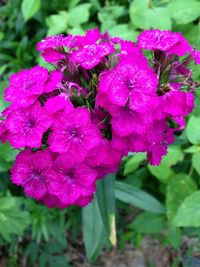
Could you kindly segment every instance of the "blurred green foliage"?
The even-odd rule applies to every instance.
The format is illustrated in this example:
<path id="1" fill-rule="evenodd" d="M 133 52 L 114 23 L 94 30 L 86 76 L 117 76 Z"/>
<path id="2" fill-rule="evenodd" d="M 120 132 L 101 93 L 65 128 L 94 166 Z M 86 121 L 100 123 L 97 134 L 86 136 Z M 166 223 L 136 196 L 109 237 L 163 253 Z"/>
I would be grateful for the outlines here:
<path id="1" fill-rule="evenodd" d="M 141 239 L 145 234 L 149 234 L 161 240 L 165 239 L 162 246 L 170 246 L 179 252 L 183 235 L 200 238 L 200 93 L 197 93 L 196 108 L 188 120 L 187 126 L 183 133 L 177 137 L 175 144 L 170 147 L 168 155 L 164 158 L 160 166 L 148 166 L 144 154 L 131 154 L 123 160 L 121 168 L 116 175 L 115 190 L 108 190 L 110 185 L 114 183 L 114 177 L 110 176 L 98 183 L 98 192 L 94 201 L 83 210 L 73 207 L 65 210 L 49 209 L 25 197 L 21 189 L 11 184 L 8 173 L 17 151 L 12 149 L 9 144 L 0 145 L 0 258 L 7 258 L 7 266 L 21 267 L 22 260 L 26 262 L 24 266 L 57 267 L 70 266 L 65 255 L 68 248 L 67 240 L 74 243 L 83 231 L 86 255 L 91 262 L 95 261 L 102 247 L 111 248 L 111 244 L 115 244 L 115 232 L 117 228 L 118 248 L 123 249 L 126 242 L 133 243 L 136 247 L 140 247 Z M 137 36 L 143 29 L 156 28 L 181 31 L 194 47 L 200 48 L 200 0 L 194 0 L 97 0 L 50 0 L 2 0 L 0 6 L 0 112 L 8 105 L 3 100 L 2 96 L 11 74 L 24 68 L 28 68 L 38 63 L 45 66 L 45 62 L 40 59 L 35 47 L 36 43 L 47 35 L 63 33 L 83 34 L 86 29 L 97 26 L 103 31 L 107 31 L 111 34 L 135 41 Z M 196 80 L 200 80 L 200 69 L 197 65 L 192 67 L 193 75 Z M 124 216 L 128 214 L 133 214 L 127 223 Z M 174 266 L 178 266 L 179 258 L 174 261 Z M 115 230 L 115 219 L 117 226 Z"/>

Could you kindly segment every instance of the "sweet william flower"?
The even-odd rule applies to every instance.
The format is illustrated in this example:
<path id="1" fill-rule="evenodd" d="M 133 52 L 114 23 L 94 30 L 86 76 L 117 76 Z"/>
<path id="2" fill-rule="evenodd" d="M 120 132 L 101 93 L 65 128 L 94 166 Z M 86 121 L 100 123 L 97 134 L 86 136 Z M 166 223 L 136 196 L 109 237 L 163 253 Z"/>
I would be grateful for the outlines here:
<path id="1" fill-rule="evenodd" d="M 94 193 L 95 189 L 96 172 L 83 163 L 77 164 L 76 160 L 70 158 L 67 152 L 59 155 L 53 165 L 54 174 L 53 171 L 47 182 L 48 190 L 51 194 L 57 196 L 61 203 L 66 206 L 74 204 L 79 201 L 81 202 L 82 197 L 90 197 Z"/>
<path id="2" fill-rule="evenodd" d="M 19 108 L 9 113 L 6 119 L 5 124 L 6 127 L 9 132 L 8 137 L 9 142 L 11 143 L 14 148 L 22 148 L 26 146 L 30 147 L 37 148 L 41 147 L 42 143 L 42 137 L 44 133 L 48 130 L 52 123 L 52 119 L 50 115 L 45 111 L 44 107 L 41 107 L 40 103 L 36 101 L 31 107 L 27 108 Z"/>
<path id="3" fill-rule="evenodd" d="M 99 92 L 106 94 L 111 103 L 123 107 L 127 106 L 131 109 L 140 112 L 144 112 L 150 108 L 151 104 L 151 99 L 156 93 L 156 89 L 158 82 L 156 75 L 146 64 L 143 64 L 143 58 L 141 58 L 141 63 L 133 57 L 134 58 L 130 58 L 121 60 L 112 70 L 104 72 L 100 77 L 99 88 Z"/>
<path id="4" fill-rule="evenodd" d="M 49 77 L 48 76 L 48 70 L 40 66 L 36 66 L 29 70 L 23 70 L 17 74 L 13 74 L 10 79 L 10 84 L 8 88 L 6 88 L 5 95 L 5 100 L 6 100 L 13 103 L 13 105 L 23 107 L 27 107 L 31 105 L 44 91 L 44 87 Z"/>
<path id="5" fill-rule="evenodd" d="M 75 63 L 77 63 L 81 66 L 86 69 L 91 69 L 100 63 L 104 57 L 113 53 L 114 52 L 114 48 L 111 44 L 107 43 L 102 43 L 98 44 L 94 44 L 86 45 L 82 48 L 78 49 L 78 50 L 73 52 L 71 57 L 70 58 L 71 61 Z"/>
<path id="6" fill-rule="evenodd" d="M 115 111 L 111 112 L 112 117 L 111 119 L 111 123 L 113 131 L 119 136 L 129 136 L 129 135 L 134 133 L 136 134 L 145 135 L 146 132 L 150 126 L 153 120 L 152 115 L 151 113 L 145 114 L 137 112 L 125 107 L 117 107 Z"/>
<path id="7" fill-rule="evenodd" d="M 154 51 L 157 50 L 163 51 L 169 54 L 174 54 L 178 56 L 184 56 L 186 53 L 191 51 L 191 48 L 188 42 L 183 36 L 181 33 L 174 33 L 170 31 L 166 30 L 159 30 L 155 29 L 157 30 L 146 30 L 141 33 L 138 37 L 138 46 L 141 48 Z"/>
<path id="8" fill-rule="evenodd" d="M 32 197 L 38 200 L 45 196 L 48 192 L 46 182 L 49 178 L 51 173 L 52 159 L 50 152 L 48 150 L 44 150 L 38 151 L 34 153 L 30 150 L 26 150 L 19 153 L 13 166 L 11 170 L 11 178 L 13 183 L 23 187 L 25 192 L 27 196 Z"/>
<path id="9" fill-rule="evenodd" d="M 87 108 L 79 107 L 68 113 L 67 116 L 60 116 L 60 114 L 52 125 L 51 130 L 48 141 L 50 148 L 53 152 L 57 152 L 61 153 L 63 152 L 67 152 L 70 158 L 76 158 L 77 162 L 83 161 L 88 154 L 89 150 L 97 146 L 101 143 L 101 136 L 100 132 L 97 127 L 92 124 L 89 112 L 88 112 Z"/>

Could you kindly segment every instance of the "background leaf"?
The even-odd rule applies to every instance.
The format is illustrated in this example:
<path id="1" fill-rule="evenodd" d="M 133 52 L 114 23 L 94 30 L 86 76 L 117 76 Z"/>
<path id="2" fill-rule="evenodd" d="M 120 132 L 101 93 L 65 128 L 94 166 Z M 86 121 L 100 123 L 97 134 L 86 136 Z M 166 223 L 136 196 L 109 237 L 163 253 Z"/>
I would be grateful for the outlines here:
<path id="1" fill-rule="evenodd" d="M 200 2 L 197 0 L 184 1 L 182 0 L 173 0 L 169 1 L 168 9 L 172 18 L 179 24 L 186 24 L 198 18 L 200 13 Z"/>
<path id="2" fill-rule="evenodd" d="M 192 194 L 185 199 L 179 208 L 176 215 L 173 220 L 173 224 L 177 226 L 178 227 L 188 227 L 186 226 L 195 227 L 199 227 L 200 225 L 200 204 L 199 206 L 200 200 L 200 191 L 197 191 Z"/>
<path id="3" fill-rule="evenodd" d="M 83 231 L 84 241 L 87 257 L 91 262 L 94 261 L 97 256 L 99 251 L 102 244 L 102 237 L 104 230 L 104 226 L 99 209 L 97 199 L 95 198 L 92 203 L 90 203 L 87 207 L 83 209 L 82 213 L 83 215 Z"/>
<path id="4" fill-rule="evenodd" d="M 109 241 L 110 241 L 113 246 L 116 246 L 116 232 L 115 211 L 115 193 L 114 189 L 115 181 L 115 175 L 109 175 L 102 180 L 97 182 L 97 190 L 96 192 L 98 204 L 101 216 L 105 226 L 105 228 L 107 232 Z"/>
<path id="5" fill-rule="evenodd" d="M 121 182 L 116 182 L 115 185 L 115 190 L 116 198 L 126 203 L 131 204 L 139 208 L 149 211 L 157 213 L 165 213 L 165 209 L 163 205 L 157 200 L 154 197 L 142 190 L 137 189 L 125 183 Z"/>
<path id="6" fill-rule="evenodd" d="M 170 221 L 172 220 L 177 211 L 179 207 L 182 203 L 186 197 L 193 193 L 193 192 L 197 190 L 197 187 L 194 181 L 188 175 L 180 173 L 172 177 L 171 178 L 167 186 L 166 204 L 167 210 L 167 216 Z"/>
<path id="7" fill-rule="evenodd" d="M 22 0 L 22 4 L 21 9 L 22 7 L 22 13 L 24 17 L 25 21 L 27 21 L 36 14 L 39 10 L 41 5 L 41 1 L 39 0 Z"/>

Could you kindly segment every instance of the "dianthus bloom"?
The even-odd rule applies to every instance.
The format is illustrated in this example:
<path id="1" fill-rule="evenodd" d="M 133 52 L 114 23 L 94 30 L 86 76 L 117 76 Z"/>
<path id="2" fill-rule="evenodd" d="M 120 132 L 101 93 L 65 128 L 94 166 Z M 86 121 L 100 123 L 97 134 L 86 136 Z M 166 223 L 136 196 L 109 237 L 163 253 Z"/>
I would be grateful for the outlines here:
<path id="1" fill-rule="evenodd" d="M 200 63 L 200 52 L 195 50 L 181 34 L 158 30 L 148 30 L 141 33 L 136 44 L 117 37 L 112 37 L 107 33 L 101 34 L 98 29 L 87 30 L 84 36 L 61 35 L 51 36 L 38 43 L 37 48 L 43 58 L 48 62 L 53 63 L 55 68 L 49 72 L 45 67 L 36 66 L 28 70 L 24 70 L 11 76 L 9 85 L 5 92 L 5 99 L 12 104 L 2 112 L 0 123 L 0 139 L 3 143 L 7 141 L 16 149 L 21 149 L 11 170 L 11 178 L 13 183 L 24 188 L 26 195 L 40 201 L 50 208 L 56 207 L 63 208 L 73 205 L 85 206 L 92 201 L 97 179 L 103 179 L 107 174 L 117 172 L 122 158 L 130 153 L 146 152 L 148 161 L 154 165 L 159 165 L 163 156 L 167 154 L 168 145 L 174 141 L 176 132 L 185 129 L 185 118 L 194 108 L 194 90 L 198 84 L 193 81 L 189 64 L 193 59 L 196 64 Z M 145 58 L 144 49 L 151 51 L 152 57 Z"/>

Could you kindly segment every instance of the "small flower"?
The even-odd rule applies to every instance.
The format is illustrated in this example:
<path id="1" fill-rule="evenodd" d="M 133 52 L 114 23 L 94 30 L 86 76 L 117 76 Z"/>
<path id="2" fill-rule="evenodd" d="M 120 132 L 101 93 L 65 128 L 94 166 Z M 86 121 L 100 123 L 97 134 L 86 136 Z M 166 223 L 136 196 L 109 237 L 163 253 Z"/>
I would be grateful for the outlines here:
<path id="1" fill-rule="evenodd" d="M 111 122 L 112 128 L 115 133 L 120 136 L 129 136 L 129 135 L 134 133 L 142 135 L 145 135 L 146 132 L 150 126 L 153 120 L 152 116 L 149 112 L 149 114 L 145 114 L 134 111 L 125 107 L 118 107 L 115 111 L 111 113 L 112 117 Z"/>
<path id="2" fill-rule="evenodd" d="M 17 157 L 14 165 L 11 170 L 11 179 L 14 184 L 22 186 L 27 196 L 32 197 L 38 200 L 45 196 L 48 192 L 47 190 L 46 181 L 49 179 L 51 170 L 52 160 L 50 152 L 48 150 L 44 150 L 33 153 L 31 150 L 26 150 L 19 153 Z"/>
<path id="3" fill-rule="evenodd" d="M 141 64 L 133 58 L 129 58 L 120 61 L 118 65 L 111 70 L 103 73 L 100 78 L 99 87 L 99 92 L 106 94 L 111 103 L 123 107 L 127 106 L 129 109 L 138 111 L 139 112 L 144 112 L 150 108 L 151 104 L 151 99 L 154 95 L 155 97 L 156 87 L 158 83 L 157 78 L 155 74 L 152 69 L 143 64 L 143 57 L 141 60 Z"/>
<path id="4" fill-rule="evenodd" d="M 191 55 L 194 60 L 196 64 L 200 64 L 200 51 L 192 49 L 191 51 Z"/>
<path id="5" fill-rule="evenodd" d="M 5 121 L 0 121 L 0 140 L 3 144 L 4 143 L 7 141 L 9 132 L 8 131 L 5 125 Z"/>
<path id="6" fill-rule="evenodd" d="M 181 84 L 173 83 L 170 84 L 165 86 L 168 86 L 168 90 L 164 94 L 159 97 L 162 98 L 160 102 L 162 107 L 163 107 L 163 112 L 167 114 L 167 115 L 176 116 L 185 116 L 190 113 L 191 113 L 194 107 L 194 96 L 192 93 L 183 91 L 180 91 L 181 87 Z"/>
<path id="7" fill-rule="evenodd" d="M 48 184 L 48 191 L 53 195 L 57 196 L 63 205 L 72 205 L 76 203 L 80 198 L 85 197 L 91 196 L 95 190 L 95 186 L 94 183 L 96 179 L 96 172 L 83 163 L 77 164 L 76 161 L 68 157 L 68 153 L 64 153 L 59 155 L 53 165 L 54 174 L 52 173 L 47 182 Z"/>
<path id="8" fill-rule="evenodd" d="M 46 61 L 50 63 L 56 63 L 61 60 L 66 58 L 66 54 L 63 48 L 61 47 L 71 47 L 71 46 L 73 42 L 73 37 L 70 35 L 69 35 L 65 37 L 61 34 L 60 35 L 50 36 L 46 38 L 37 44 L 37 50 L 41 52 L 42 52 L 42 56 L 45 60 Z"/>
<path id="9" fill-rule="evenodd" d="M 6 87 L 5 95 L 5 99 L 10 102 L 11 102 L 16 106 L 28 107 L 29 106 L 44 92 L 44 86 L 48 79 L 48 70 L 40 66 L 36 66 L 29 70 L 23 70 L 17 74 L 13 74 L 10 79 L 10 85 L 7 89 Z"/>
<path id="10" fill-rule="evenodd" d="M 47 93 L 54 91 L 54 90 L 59 88 L 60 86 L 61 88 L 62 73 L 60 71 L 56 70 L 54 70 L 54 72 L 53 70 L 49 76 L 49 78 L 46 83 L 44 88 L 44 92 Z"/>
<path id="11" fill-rule="evenodd" d="M 113 53 L 114 52 L 114 48 L 111 44 L 107 43 L 102 43 L 98 44 L 94 44 L 86 45 L 82 48 L 78 49 L 77 51 L 73 51 L 73 52 L 70 59 L 72 60 L 70 61 L 77 63 L 81 66 L 86 69 L 91 69 L 100 63 L 104 57 Z"/>
<path id="12" fill-rule="evenodd" d="M 79 107 L 73 110 L 65 116 L 58 116 L 51 128 L 51 132 L 49 136 L 48 143 L 50 145 L 50 149 L 54 152 L 60 152 L 58 153 L 67 152 L 70 158 L 76 158 L 77 161 L 83 161 L 87 155 L 90 149 L 94 148 L 94 147 L 99 145 L 101 141 L 101 136 L 99 131 L 97 127 L 92 124 L 89 112 L 86 108 Z"/>
<path id="13" fill-rule="evenodd" d="M 159 120 L 155 121 L 153 126 L 149 131 L 147 135 L 147 143 L 148 141 L 147 150 L 147 160 L 153 165 L 159 165 L 161 161 L 163 156 L 167 154 L 167 152 L 168 144 L 173 142 L 174 141 L 173 130 L 168 128 L 167 122 L 164 120 Z"/>
<path id="14" fill-rule="evenodd" d="M 7 117 L 5 123 L 7 130 L 8 128 L 9 134 L 8 139 L 12 146 L 16 148 L 21 148 L 26 146 L 31 147 L 37 148 L 41 147 L 42 143 L 42 137 L 44 133 L 48 130 L 52 123 L 52 119 L 51 117 L 40 104 L 41 103 L 37 102 L 28 108 L 20 108 L 13 111 L 15 112 L 10 112 Z"/>
<path id="15" fill-rule="evenodd" d="M 169 54 L 174 54 L 179 56 L 183 56 L 188 52 L 190 52 L 191 48 L 188 42 L 183 36 L 181 33 L 174 33 L 170 31 L 166 30 L 144 30 L 138 37 L 138 46 L 144 49 L 153 50 L 158 50 L 166 52 Z"/>
<path id="16" fill-rule="evenodd" d="M 47 37 L 43 40 L 38 43 L 37 46 L 37 50 L 41 52 L 46 50 L 47 49 L 51 48 L 55 48 L 64 46 L 69 47 L 73 39 L 72 35 L 67 35 L 69 36 L 64 37 L 64 35 L 60 34 L 61 35 L 56 35 Z"/>

